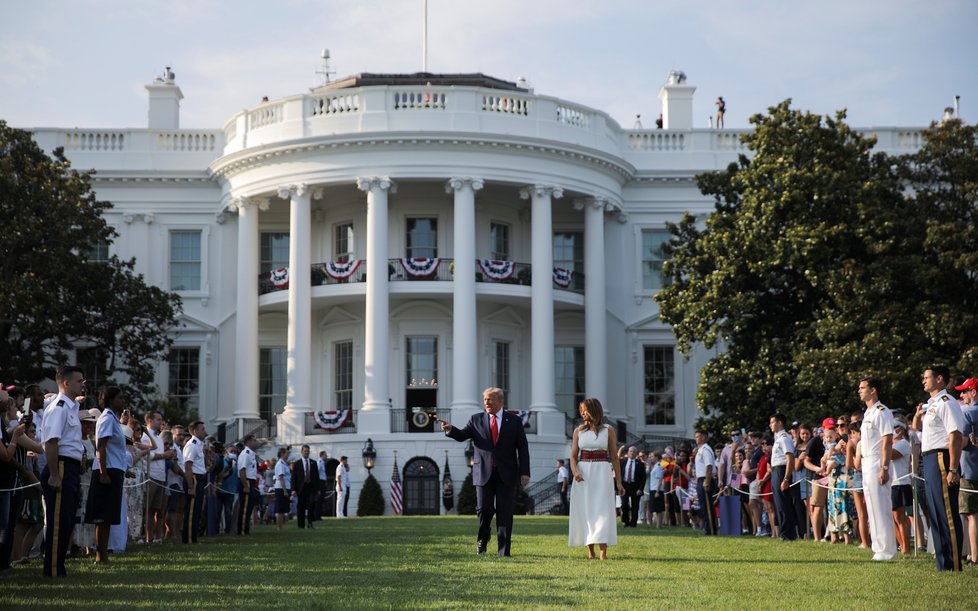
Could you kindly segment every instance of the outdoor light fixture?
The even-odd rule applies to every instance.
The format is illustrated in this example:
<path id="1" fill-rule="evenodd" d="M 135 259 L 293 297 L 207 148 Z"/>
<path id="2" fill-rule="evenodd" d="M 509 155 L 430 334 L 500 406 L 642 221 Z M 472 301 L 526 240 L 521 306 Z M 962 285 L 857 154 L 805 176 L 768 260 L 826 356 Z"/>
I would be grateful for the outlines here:
<path id="1" fill-rule="evenodd" d="M 369 474 L 375 464 L 376 454 L 372 440 L 369 437 L 366 441 L 362 451 L 362 454 L 364 465 L 367 469 Z"/>
<path id="2" fill-rule="evenodd" d="M 469 469 L 473 468 L 474 464 L 474 460 L 475 452 L 472 440 L 470 439 L 467 444 L 464 453 Z"/>

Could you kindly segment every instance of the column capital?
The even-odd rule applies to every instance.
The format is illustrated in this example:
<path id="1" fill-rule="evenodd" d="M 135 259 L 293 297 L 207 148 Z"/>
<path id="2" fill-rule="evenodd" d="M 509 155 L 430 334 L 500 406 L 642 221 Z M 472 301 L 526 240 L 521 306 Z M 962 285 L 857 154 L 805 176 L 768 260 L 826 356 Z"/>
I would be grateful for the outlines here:
<path id="1" fill-rule="evenodd" d="M 614 208 L 609 208 L 609 206 L 613 206 L 607 198 L 597 197 L 588 197 L 575 199 L 573 205 L 574 209 L 579 211 L 584 209 L 585 207 L 589 207 L 595 210 L 610 211 Z"/>
<path id="2" fill-rule="evenodd" d="M 307 194 L 309 191 L 308 185 L 304 183 L 298 183 L 300 184 L 284 185 L 278 187 L 277 192 L 278 197 L 285 199 L 290 199 L 292 194 L 301 197 Z"/>
<path id="3" fill-rule="evenodd" d="M 481 178 L 463 177 L 452 177 L 447 182 L 445 186 L 445 193 L 451 193 L 468 186 L 474 191 L 480 191 L 484 186 L 484 182 Z"/>
<path id="4" fill-rule="evenodd" d="M 368 192 L 374 189 L 378 189 L 388 191 L 391 193 L 396 193 L 397 187 L 396 183 L 388 177 L 375 177 L 358 177 L 356 180 L 357 188 L 361 191 Z"/>
<path id="5" fill-rule="evenodd" d="M 550 185 L 533 185 L 531 186 L 527 186 L 520 189 L 520 195 L 521 199 L 529 199 L 533 196 L 538 197 L 551 197 L 554 199 L 560 199 L 563 195 L 563 190 L 562 188 Z"/>

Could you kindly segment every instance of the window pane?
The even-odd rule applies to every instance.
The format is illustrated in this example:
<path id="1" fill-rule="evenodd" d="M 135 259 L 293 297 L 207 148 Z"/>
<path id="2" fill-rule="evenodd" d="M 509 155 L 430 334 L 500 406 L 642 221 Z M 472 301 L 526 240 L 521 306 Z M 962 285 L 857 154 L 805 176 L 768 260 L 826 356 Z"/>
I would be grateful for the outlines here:
<path id="1" fill-rule="evenodd" d="M 579 232 L 561 232 L 554 234 L 553 249 L 554 267 L 568 269 L 579 273 L 583 272 L 583 260 L 584 256 L 583 249 L 583 233 Z"/>
<path id="2" fill-rule="evenodd" d="M 425 382 L 429 383 L 437 378 L 437 337 L 407 337 L 406 341 L 407 345 L 407 375 L 406 385 L 411 386 Z"/>
<path id="3" fill-rule="evenodd" d="M 577 407 L 585 397 L 584 347 L 575 346 L 555 346 L 555 397 L 558 409 L 573 417 L 577 414 Z"/>
<path id="4" fill-rule="evenodd" d="M 508 398 L 510 387 L 510 342 L 494 341 L 492 343 L 493 358 L 492 365 L 492 382 L 494 386 L 504 391 L 504 401 L 508 402 Z"/>
<path id="5" fill-rule="evenodd" d="M 201 231 L 171 231 L 170 236 L 170 289 L 178 291 L 191 291 L 200 290 L 201 284 Z"/>
<path id="6" fill-rule="evenodd" d="M 353 344 L 351 340 L 334 344 L 335 361 L 334 366 L 334 398 L 335 404 L 332 409 L 340 410 L 351 408 L 353 403 Z"/>
<path id="7" fill-rule="evenodd" d="M 287 388 L 287 348 L 261 348 L 260 354 L 259 394 L 261 418 L 271 423 L 273 415 L 282 413 L 286 402 Z"/>
<path id="8" fill-rule="evenodd" d="M 490 243 L 491 247 L 490 258 L 493 260 L 501 260 L 506 261 L 510 260 L 510 225 L 496 222 L 490 224 Z"/>
<path id="9" fill-rule="evenodd" d="M 353 260 L 355 258 L 354 249 L 354 236 L 352 223 L 345 223 L 336 226 L 335 231 L 334 254 L 334 260 L 342 262 Z"/>
<path id="10" fill-rule="evenodd" d="M 109 258 L 109 245 L 108 241 L 100 240 L 92 245 L 88 255 L 90 261 L 97 262 L 107 262 Z"/>
<path id="11" fill-rule="evenodd" d="M 200 374 L 199 361 L 200 348 L 174 348 L 170 350 L 168 362 L 169 375 L 168 384 L 168 395 L 170 400 L 175 402 L 188 416 L 193 412 L 199 412 L 199 378 Z"/>
<path id="12" fill-rule="evenodd" d="M 674 353 L 673 346 L 644 346 L 644 388 L 645 421 L 647 425 L 675 425 L 675 386 Z"/>
<path id="13" fill-rule="evenodd" d="M 437 219 L 433 218 L 407 218 L 406 253 L 407 258 L 437 258 Z"/>
<path id="14" fill-rule="evenodd" d="M 642 235 L 642 260 L 643 288 L 647 290 L 656 290 L 664 288 L 667 284 L 662 274 L 662 267 L 666 257 L 662 246 L 670 240 L 671 234 L 664 230 L 643 230 Z"/>
<path id="15" fill-rule="evenodd" d="M 289 261 L 289 234 L 280 232 L 263 232 L 261 235 L 261 250 L 260 273 L 266 273 L 272 270 L 284 267 L 288 267 Z"/>

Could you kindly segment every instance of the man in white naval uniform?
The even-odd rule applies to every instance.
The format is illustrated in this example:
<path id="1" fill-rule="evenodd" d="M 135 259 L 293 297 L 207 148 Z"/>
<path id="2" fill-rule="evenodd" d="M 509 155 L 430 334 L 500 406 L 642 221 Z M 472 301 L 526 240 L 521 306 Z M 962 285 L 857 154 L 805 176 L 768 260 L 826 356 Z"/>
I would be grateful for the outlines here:
<path id="1" fill-rule="evenodd" d="M 892 514 L 892 502 L 891 491 L 893 476 L 891 465 L 891 452 L 893 443 L 894 421 L 891 410 L 879 401 L 880 380 L 874 377 L 867 377 L 860 380 L 858 388 L 859 399 L 866 405 L 861 427 L 861 452 L 864 494 L 871 537 L 874 561 L 893 560 L 897 551 L 895 529 Z"/>

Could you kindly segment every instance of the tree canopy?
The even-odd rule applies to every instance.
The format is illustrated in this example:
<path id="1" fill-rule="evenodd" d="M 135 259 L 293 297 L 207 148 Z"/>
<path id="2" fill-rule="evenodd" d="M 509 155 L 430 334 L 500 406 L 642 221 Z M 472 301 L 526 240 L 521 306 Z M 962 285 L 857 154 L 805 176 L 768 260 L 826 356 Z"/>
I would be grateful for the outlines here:
<path id="1" fill-rule="evenodd" d="M 57 367 L 67 362 L 68 354 L 76 350 L 89 378 L 122 385 L 137 404 L 154 392 L 155 363 L 166 358 L 170 341 L 166 332 L 175 325 L 181 305 L 178 296 L 146 283 L 141 275 L 134 273 L 134 261 L 107 254 L 117 234 L 103 217 L 112 204 L 97 199 L 91 187 L 92 173 L 74 171 L 60 148 L 49 156 L 37 146 L 29 132 L 11 128 L 0 120 L 0 275 L 4 289 L 0 294 L 0 380 L 27 383 L 53 378 Z"/>
<path id="2" fill-rule="evenodd" d="M 781 410 L 791 418 L 811 422 L 861 409 L 854 391 L 859 378 L 871 374 L 883 379 L 882 399 L 895 409 L 907 410 L 923 397 L 919 380 L 923 367 L 939 361 L 961 372 L 973 364 L 978 336 L 976 268 L 978 149 L 976 130 L 955 120 L 933 125 L 924 134 L 923 148 L 914 155 L 897 157 L 874 151 L 875 140 L 850 130 L 843 111 L 829 118 L 793 109 L 788 100 L 750 119 L 755 129 L 741 137 L 754 156 L 743 155 L 726 169 L 697 176 L 698 187 L 715 200 L 715 212 L 702 221 L 689 214 L 672 226 L 664 271 L 671 284 L 657 295 L 662 319 L 672 325 L 681 351 L 687 352 L 694 343 L 724 348 L 703 369 L 696 401 L 705 414 L 701 424 L 716 431 L 731 426 L 764 426 L 770 413 Z"/>

